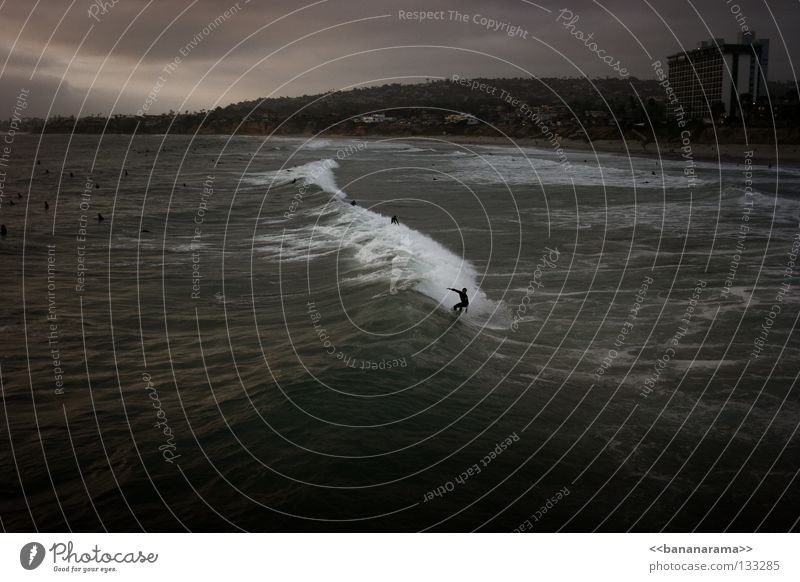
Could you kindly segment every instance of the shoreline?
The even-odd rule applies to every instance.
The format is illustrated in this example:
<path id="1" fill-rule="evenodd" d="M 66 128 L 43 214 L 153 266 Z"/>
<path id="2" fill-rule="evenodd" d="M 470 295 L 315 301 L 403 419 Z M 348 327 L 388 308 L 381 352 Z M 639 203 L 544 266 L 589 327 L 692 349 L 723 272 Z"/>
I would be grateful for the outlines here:
<path id="1" fill-rule="evenodd" d="M 368 141 L 395 141 L 408 143 L 437 141 L 459 145 L 520 147 L 525 148 L 537 148 L 557 159 L 561 156 L 547 138 L 521 138 L 474 135 L 447 135 L 437 134 L 417 135 L 373 134 L 367 135 L 332 133 L 311 134 L 301 133 L 270 135 L 243 132 L 234 134 L 214 133 L 197 133 L 196 137 L 218 136 L 239 137 L 257 137 L 265 140 L 274 139 L 339 139 Z M 750 143 L 699 143 L 693 142 L 691 159 L 704 162 L 740 164 L 744 162 L 746 151 L 752 151 L 751 163 L 762 166 L 777 165 L 800 168 L 800 144 Z M 650 142 L 644 149 L 639 140 L 592 140 L 560 139 L 559 143 L 562 153 L 573 154 L 578 152 L 611 154 L 650 159 L 683 160 L 680 142 Z M 170 136 L 182 136 L 191 134 L 171 133 Z M 107 133 L 103 135 L 129 135 L 121 133 Z M 41 134 L 30 133 L 24 135 L 37 136 Z M 143 136 L 159 134 L 139 134 Z"/>
<path id="2" fill-rule="evenodd" d="M 765 144 L 738 144 L 734 143 L 716 144 L 692 143 L 692 154 L 694 160 L 710 162 L 743 163 L 746 151 L 753 151 L 752 162 L 758 165 L 774 165 L 779 161 L 781 165 L 800 166 L 800 145 L 790 144 L 785 145 Z M 657 159 L 682 160 L 681 144 L 677 142 L 651 142 L 644 149 L 638 140 L 596 140 L 590 141 L 564 139 L 560 141 L 561 149 L 566 153 L 586 152 L 609 153 L 626 156 Z M 438 140 L 463 145 L 495 145 L 533 147 L 551 151 L 556 155 L 552 145 L 547 139 L 523 138 L 508 138 L 492 136 L 436 135 L 401 136 L 397 135 L 374 135 L 364 136 L 340 134 L 321 134 L 315 138 L 352 139 L 360 139 L 366 141 L 392 140 L 397 141 Z M 287 135 L 278 137 L 307 138 L 312 137 L 307 135 Z"/>

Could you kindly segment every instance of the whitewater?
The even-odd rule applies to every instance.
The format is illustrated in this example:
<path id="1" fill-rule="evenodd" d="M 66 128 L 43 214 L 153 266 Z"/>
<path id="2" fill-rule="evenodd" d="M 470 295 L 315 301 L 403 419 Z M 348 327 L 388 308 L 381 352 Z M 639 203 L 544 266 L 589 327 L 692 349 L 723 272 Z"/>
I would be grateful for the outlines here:
<path id="1" fill-rule="evenodd" d="M 266 197 L 282 195 L 281 187 L 295 186 L 302 201 L 298 213 L 284 213 L 284 228 L 273 233 L 258 235 L 254 240 L 255 248 L 265 259 L 292 262 L 310 261 L 333 253 L 355 260 L 363 268 L 340 279 L 340 285 L 351 286 L 372 283 L 383 285 L 386 291 L 378 296 L 409 291 L 420 293 L 437 302 L 437 307 L 448 310 L 459 300 L 448 288 L 467 289 L 470 305 L 463 318 L 477 324 L 509 325 L 507 309 L 503 302 L 491 300 L 481 288 L 482 276 L 468 259 L 455 253 L 429 236 L 404 224 L 392 225 L 389 218 L 365 206 L 351 205 L 351 199 L 337 184 L 334 171 L 340 166 L 336 160 L 327 158 L 280 170 L 249 174 L 246 179 L 248 183 L 267 187 Z M 316 186 L 320 192 L 331 196 L 315 195 L 312 186 Z M 271 220 L 271 226 L 277 226 L 281 221 Z"/>

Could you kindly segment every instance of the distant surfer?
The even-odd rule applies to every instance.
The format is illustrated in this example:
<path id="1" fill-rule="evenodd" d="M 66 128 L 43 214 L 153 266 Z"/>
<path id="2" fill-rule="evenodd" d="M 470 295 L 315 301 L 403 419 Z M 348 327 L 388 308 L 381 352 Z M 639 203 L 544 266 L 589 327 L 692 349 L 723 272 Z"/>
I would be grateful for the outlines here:
<path id="1" fill-rule="evenodd" d="M 355 200 L 352 200 L 350 204 L 352 205 L 350 206 L 357 206 L 357 204 Z"/>
<path id="2" fill-rule="evenodd" d="M 463 309 L 468 312 L 468 308 L 469 302 L 467 294 L 467 288 L 464 288 L 460 291 L 456 289 L 452 288 L 447 289 L 455 292 L 459 294 L 461 301 L 453 306 L 453 310 L 458 310 L 459 312 Z"/>
<path id="3" fill-rule="evenodd" d="M 399 225 L 399 220 L 398 220 L 396 215 L 394 215 L 391 219 L 391 224 L 394 224 Z"/>

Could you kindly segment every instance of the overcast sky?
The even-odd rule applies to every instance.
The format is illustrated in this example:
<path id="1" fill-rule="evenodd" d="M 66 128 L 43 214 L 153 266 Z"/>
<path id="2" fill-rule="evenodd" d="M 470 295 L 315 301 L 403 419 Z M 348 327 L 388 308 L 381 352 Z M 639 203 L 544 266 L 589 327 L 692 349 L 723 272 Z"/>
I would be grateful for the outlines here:
<path id="1" fill-rule="evenodd" d="M 172 109 L 202 109 L 258 97 L 310 94 L 354 85 L 448 77 L 577 76 L 601 77 L 618 75 L 595 51 L 641 78 L 653 78 L 651 62 L 685 48 L 694 48 L 699 40 L 714 36 L 734 41 L 743 26 L 770 40 L 769 79 L 794 80 L 792 65 L 800 67 L 800 0 L 692 0 L 575 0 L 568 3 L 518 0 L 453 1 L 325 0 L 307 3 L 287 0 L 174 0 L 21 0 L 7 0 L 0 4 L 0 77 L 0 117 L 10 117 L 20 89 L 30 89 L 29 111 L 36 115 L 133 113 L 147 107 L 152 114 Z M 400 12 L 437 11 L 441 19 L 422 22 L 401 18 Z M 565 6 L 578 18 L 569 29 L 564 27 Z M 588 46 L 570 33 L 594 34 Z M 487 29 L 482 17 L 497 21 L 498 30 Z M 452 9 L 466 16 L 467 22 L 453 18 Z"/>

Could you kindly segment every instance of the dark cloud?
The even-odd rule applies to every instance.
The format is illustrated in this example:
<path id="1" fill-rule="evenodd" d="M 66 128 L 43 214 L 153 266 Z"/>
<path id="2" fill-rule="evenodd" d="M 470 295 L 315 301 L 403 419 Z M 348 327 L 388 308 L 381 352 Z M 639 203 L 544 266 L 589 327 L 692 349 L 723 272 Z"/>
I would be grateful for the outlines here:
<path id="1" fill-rule="evenodd" d="M 610 76 L 615 74 L 555 19 L 564 4 L 520 0 L 444 2 L 440 1 L 330 0 L 302 5 L 290 0 L 148 0 L 88 1 L 44 0 L 37 2 L 5 2 L 0 13 L 0 45 L 5 66 L 0 87 L 0 112 L 11 110 L 20 86 L 32 88 L 31 109 L 36 113 L 78 114 L 85 99 L 82 114 L 137 111 L 157 87 L 159 93 L 150 110 L 197 109 L 263 96 L 312 93 L 389 78 L 423 79 L 432 77 L 469 76 Z M 770 41 L 770 79 L 794 79 L 790 61 L 800 62 L 797 37 L 800 26 L 800 4 L 793 0 L 776 2 L 740 1 L 611 0 L 604 2 L 577 0 L 567 6 L 579 18 L 575 27 L 593 36 L 598 45 L 638 77 L 651 77 L 649 63 L 711 36 L 734 40 L 743 23 Z M 399 11 L 445 11 L 445 20 L 423 22 L 398 19 Z M 477 14 L 521 30 L 515 37 L 489 29 L 471 20 Z M 468 15 L 468 22 L 450 19 L 450 9 Z M 103 4 L 107 7 L 105 14 L 96 7 Z"/>

